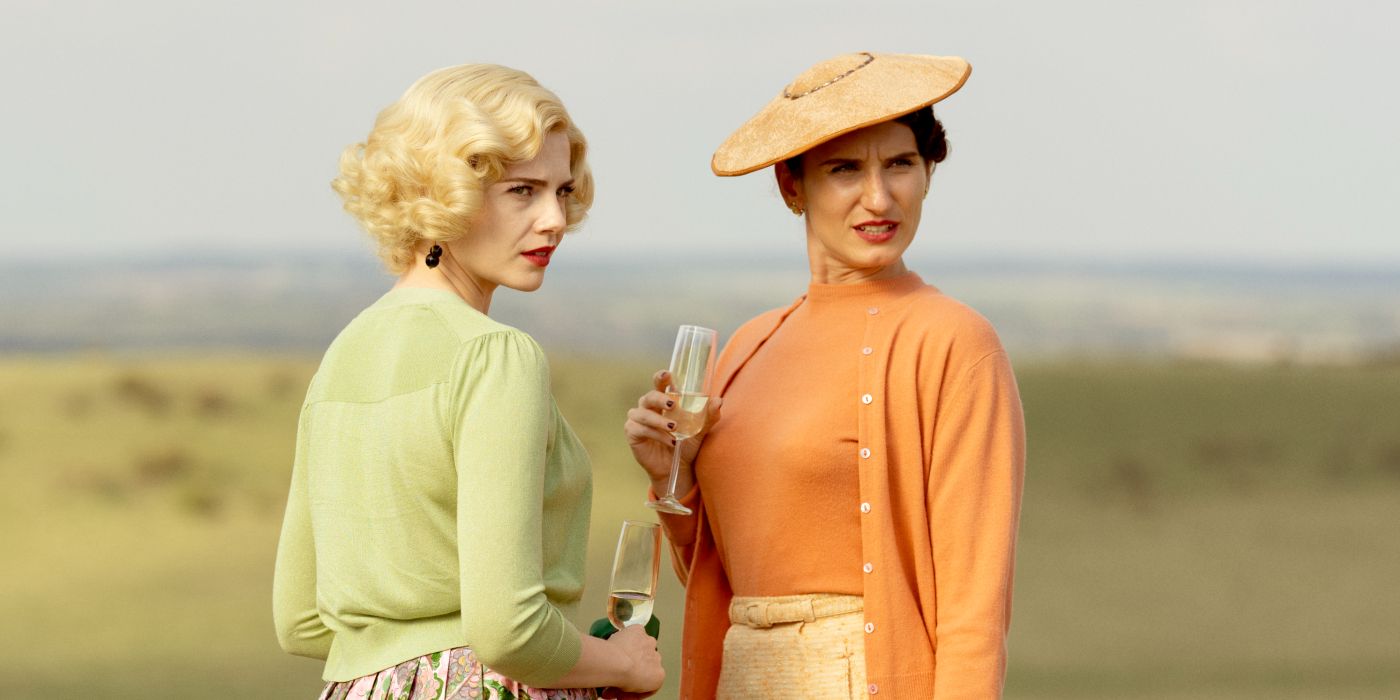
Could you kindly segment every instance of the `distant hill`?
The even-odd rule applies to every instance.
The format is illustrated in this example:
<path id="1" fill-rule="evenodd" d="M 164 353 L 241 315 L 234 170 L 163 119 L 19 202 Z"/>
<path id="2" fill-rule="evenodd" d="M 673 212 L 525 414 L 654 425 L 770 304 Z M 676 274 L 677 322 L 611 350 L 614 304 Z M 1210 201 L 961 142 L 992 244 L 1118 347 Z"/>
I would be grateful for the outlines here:
<path id="1" fill-rule="evenodd" d="M 1183 357 L 1261 361 L 1341 361 L 1400 352 L 1400 269 L 1223 266 L 1168 264 L 1078 264 L 1025 261 L 966 260 L 910 263 L 926 280 L 978 309 L 994 323 L 1013 356 L 1021 358 L 1074 355 Z M 244 258 L 173 260 L 26 266 L 0 264 L 0 352 L 65 352 L 87 349 L 121 351 L 239 348 L 318 353 L 350 318 L 380 295 L 392 282 L 371 258 Z M 551 351 L 666 358 L 676 324 L 708 324 L 726 334 L 759 311 L 788 303 L 805 290 L 808 275 L 799 265 L 740 259 L 594 262 L 559 259 L 551 269 L 544 288 L 535 294 L 498 291 L 491 314 L 533 334 Z"/>

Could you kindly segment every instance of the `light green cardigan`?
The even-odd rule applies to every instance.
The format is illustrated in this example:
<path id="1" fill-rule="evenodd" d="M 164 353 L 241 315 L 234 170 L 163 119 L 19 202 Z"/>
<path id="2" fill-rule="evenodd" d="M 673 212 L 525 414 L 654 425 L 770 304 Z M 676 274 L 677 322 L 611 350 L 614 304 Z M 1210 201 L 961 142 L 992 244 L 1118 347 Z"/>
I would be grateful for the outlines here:
<path id="1" fill-rule="evenodd" d="M 581 597 L 592 484 L 588 455 L 553 403 L 545 357 L 531 337 L 482 315 L 449 291 L 402 287 L 389 292 L 353 320 L 332 343 L 312 381 L 301 413 L 291 486 L 274 575 L 274 620 L 280 644 L 290 653 L 327 660 L 323 676 L 328 681 L 350 680 L 434 651 L 468 645 L 486 666 L 530 686 L 552 682 L 572 668 L 581 654 L 580 634 L 568 618 Z"/>

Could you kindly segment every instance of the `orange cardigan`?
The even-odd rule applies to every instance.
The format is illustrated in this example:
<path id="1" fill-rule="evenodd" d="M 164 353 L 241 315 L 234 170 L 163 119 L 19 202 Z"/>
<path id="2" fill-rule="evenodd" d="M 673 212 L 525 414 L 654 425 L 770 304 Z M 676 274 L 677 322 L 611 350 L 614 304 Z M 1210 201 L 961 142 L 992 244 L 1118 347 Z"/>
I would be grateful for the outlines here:
<path id="1" fill-rule="evenodd" d="M 864 580 L 865 617 L 874 627 L 866 639 L 867 692 L 884 698 L 999 698 L 1004 680 L 1014 555 L 1025 461 L 1023 415 L 1012 368 L 991 325 L 975 312 L 910 273 L 907 294 L 867 311 L 861 332 L 872 353 L 864 358 L 852 397 L 863 402 L 857 433 L 861 446 L 871 449 L 870 457 L 859 460 L 861 528 L 862 560 L 874 565 Z M 732 593 L 704 509 L 704 493 L 698 493 L 695 516 L 660 516 L 671 543 L 675 570 L 686 587 L 681 697 L 708 698 L 715 696 Z M 791 306 L 761 314 L 738 329 L 719 359 L 715 391 L 722 396 L 731 380 L 802 299 Z"/>

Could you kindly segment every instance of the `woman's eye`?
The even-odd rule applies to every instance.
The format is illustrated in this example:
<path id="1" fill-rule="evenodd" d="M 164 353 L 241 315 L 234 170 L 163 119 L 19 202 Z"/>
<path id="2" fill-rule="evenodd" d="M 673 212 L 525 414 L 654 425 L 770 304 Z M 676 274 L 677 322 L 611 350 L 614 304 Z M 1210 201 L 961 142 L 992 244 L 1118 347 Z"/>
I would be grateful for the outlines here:
<path id="1" fill-rule="evenodd" d="M 570 195 L 574 192 L 574 187 L 570 186 L 560 188 L 558 192 L 558 196 L 562 197 L 566 197 Z"/>
<path id="2" fill-rule="evenodd" d="M 519 195 L 528 196 L 532 193 L 532 187 L 528 185 L 519 185 L 509 189 L 508 192 Z"/>
<path id="3" fill-rule="evenodd" d="M 850 163 L 843 163 L 835 166 L 831 169 L 831 173 L 853 172 L 856 170 L 855 165 Z"/>
<path id="4" fill-rule="evenodd" d="M 890 161 L 890 167 L 894 168 L 905 167 L 910 167 L 914 164 L 910 159 L 904 158 L 898 158 Z"/>

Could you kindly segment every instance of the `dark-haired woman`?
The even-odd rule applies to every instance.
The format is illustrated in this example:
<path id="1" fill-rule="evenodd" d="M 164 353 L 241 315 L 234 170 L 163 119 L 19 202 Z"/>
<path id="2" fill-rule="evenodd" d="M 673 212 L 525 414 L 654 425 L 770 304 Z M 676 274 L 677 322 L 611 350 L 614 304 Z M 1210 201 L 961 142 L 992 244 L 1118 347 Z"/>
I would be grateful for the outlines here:
<path id="1" fill-rule="evenodd" d="M 806 293 L 789 306 L 760 315 L 737 330 L 721 356 L 706 432 L 682 444 L 682 469 L 677 488 L 695 516 L 662 515 L 678 573 L 687 586 L 682 669 L 682 697 L 801 697 L 992 698 L 1000 696 L 1004 676 L 1015 541 L 1024 467 L 1024 431 L 1016 381 L 996 333 L 982 316 L 931 286 L 906 267 L 902 256 L 915 237 L 935 166 L 948 155 L 945 135 L 930 106 L 960 88 L 971 70 L 961 58 L 853 53 L 820 63 L 804 73 L 717 150 L 711 168 L 724 177 L 772 166 L 784 203 L 804 221 L 812 281 Z M 672 447 L 665 419 L 667 376 L 661 372 L 628 417 L 626 431 L 635 456 L 661 492 L 668 474 Z"/>

